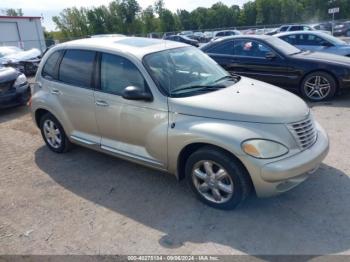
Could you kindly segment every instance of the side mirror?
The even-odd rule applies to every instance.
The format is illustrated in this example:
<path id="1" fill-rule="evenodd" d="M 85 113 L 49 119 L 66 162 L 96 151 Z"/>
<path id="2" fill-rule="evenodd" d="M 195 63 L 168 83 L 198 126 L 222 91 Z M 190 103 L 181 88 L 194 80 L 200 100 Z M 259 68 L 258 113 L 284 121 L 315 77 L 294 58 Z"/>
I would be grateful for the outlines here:
<path id="1" fill-rule="evenodd" d="M 123 90 L 122 95 L 123 98 L 129 100 L 140 100 L 149 101 L 153 101 L 153 97 L 150 93 L 146 92 L 142 89 L 138 87 L 134 86 L 128 86 Z"/>
<path id="2" fill-rule="evenodd" d="M 275 53 L 271 52 L 267 52 L 265 56 L 266 59 L 272 60 L 276 58 L 277 57 Z"/>

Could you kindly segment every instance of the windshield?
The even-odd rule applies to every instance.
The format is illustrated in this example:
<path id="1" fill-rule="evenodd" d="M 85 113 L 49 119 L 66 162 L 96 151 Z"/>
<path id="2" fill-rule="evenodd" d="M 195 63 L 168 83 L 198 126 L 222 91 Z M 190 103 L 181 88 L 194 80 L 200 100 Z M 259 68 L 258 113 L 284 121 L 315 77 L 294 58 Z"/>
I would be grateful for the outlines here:
<path id="1" fill-rule="evenodd" d="M 213 60 L 201 51 L 192 47 L 185 47 L 162 51 L 145 56 L 144 63 L 156 84 L 170 96 L 172 97 L 193 95 L 205 92 L 215 91 L 220 88 L 226 87 L 227 81 L 237 81 L 221 67 Z"/>
<path id="2" fill-rule="evenodd" d="M 276 37 L 269 37 L 268 40 L 265 40 L 268 42 L 274 47 L 281 52 L 286 55 L 290 55 L 298 53 L 302 52 L 301 51 L 301 50 L 286 42 Z"/>

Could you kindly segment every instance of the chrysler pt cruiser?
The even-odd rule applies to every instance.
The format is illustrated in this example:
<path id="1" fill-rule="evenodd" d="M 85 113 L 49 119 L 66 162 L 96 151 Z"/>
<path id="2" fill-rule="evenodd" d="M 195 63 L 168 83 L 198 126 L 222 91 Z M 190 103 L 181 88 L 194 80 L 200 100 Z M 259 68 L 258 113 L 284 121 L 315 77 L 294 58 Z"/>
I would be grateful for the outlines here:
<path id="1" fill-rule="evenodd" d="M 288 191 L 302 182 L 318 167 L 328 152 L 329 144 L 327 134 L 315 120 L 306 104 L 301 99 L 287 91 L 256 80 L 229 74 L 213 60 L 201 51 L 185 44 L 169 41 L 128 37 L 86 39 L 69 42 L 55 46 L 44 56 L 37 73 L 30 104 L 34 121 L 40 129 L 45 142 L 50 149 L 57 153 L 67 152 L 73 143 L 174 174 L 179 180 L 186 179 L 189 185 L 199 199 L 212 207 L 224 209 L 232 209 L 245 200 L 250 193 L 254 193 L 259 197 L 266 197 Z"/>

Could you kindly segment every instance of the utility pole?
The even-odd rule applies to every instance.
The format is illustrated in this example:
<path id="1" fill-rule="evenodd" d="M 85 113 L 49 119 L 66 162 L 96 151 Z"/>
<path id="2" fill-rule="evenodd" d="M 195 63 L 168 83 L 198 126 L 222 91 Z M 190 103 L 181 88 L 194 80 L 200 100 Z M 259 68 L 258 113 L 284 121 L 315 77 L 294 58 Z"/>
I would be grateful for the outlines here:
<path id="1" fill-rule="evenodd" d="M 328 10 L 328 13 L 331 14 L 332 14 L 332 35 L 334 35 L 334 27 L 335 13 L 339 13 L 339 7 L 334 7 L 333 4 L 336 3 L 337 0 L 329 0 L 328 3 L 330 7 Z"/>

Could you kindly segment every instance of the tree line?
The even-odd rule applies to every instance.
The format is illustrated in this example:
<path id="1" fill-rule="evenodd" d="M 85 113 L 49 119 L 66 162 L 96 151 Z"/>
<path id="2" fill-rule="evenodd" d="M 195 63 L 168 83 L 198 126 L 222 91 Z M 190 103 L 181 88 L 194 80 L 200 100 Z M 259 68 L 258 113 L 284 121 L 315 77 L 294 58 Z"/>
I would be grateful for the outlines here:
<path id="1" fill-rule="evenodd" d="M 168 32 L 184 30 L 198 30 L 244 26 L 255 26 L 273 24 L 279 24 L 295 22 L 315 22 L 323 20 L 330 20 L 328 9 L 335 6 L 340 7 L 340 13 L 336 15 L 336 19 L 343 19 L 350 18 L 350 0 L 256 0 L 247 2 L 241 7 L 237 5 L 228 6 L 220 2 L 215 3 L 209 8 L 199 7 L 190 12 L 180 8 L 176 12 L 172 12 L 166 8 L 163 0 L 156 0 L 153 6 L 142 9 L 136 0 L 115 0 L 106 5 L 90 8 L 83 7 L 79 8 L 74 7 L 64 9 L 58 16 L 54 16 L 53 20 L 56 26 L 59 31 L 55 33 L 55 37 L 70 38 L 99 34 L 117 33 L 131 35 L 144 35 L 151 32 Z"/>

